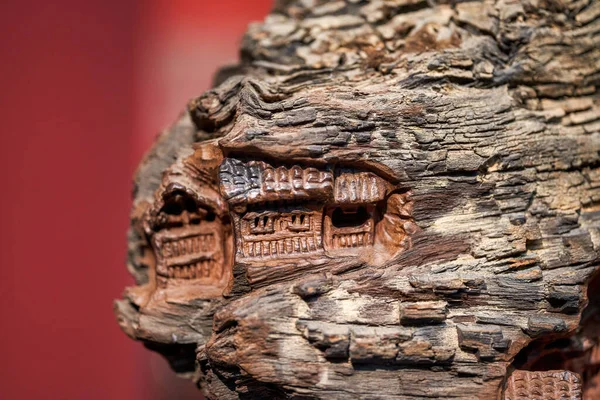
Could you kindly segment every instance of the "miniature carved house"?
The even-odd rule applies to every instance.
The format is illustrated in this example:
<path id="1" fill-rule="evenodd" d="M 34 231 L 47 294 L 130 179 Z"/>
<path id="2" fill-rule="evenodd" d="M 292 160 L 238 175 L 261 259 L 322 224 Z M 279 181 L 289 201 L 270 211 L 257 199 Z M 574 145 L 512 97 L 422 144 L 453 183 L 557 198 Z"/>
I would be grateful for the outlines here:
<path id="1" fill-rule="evenodd" d="M 176 186 L 169 188 L 164 195 L 164 205 L 159 212 L 154 228 L 156 232 L 153 236 L 153 245 L 156 251 L 158 261 L 157 266 L 157 274 L 162 277 L 185 280 L 194 279 L 209 282 L 219 281 L 224 276 L 224 236 L 223 225 L 216 216 L 215 212 L 206 205 L 199 205 L 193 197 L 182 189 Z"/>
<path id="2" fill-rule="evenodd" d="M 380 218 L 377 204 L 385 200 L 391 188 L 390 183 L 370 172 L 359 172 L 349 169 L 334 170 L 295 166 L 288 168 L 282 166 L 274 167 L 262 161 L 245 162 L 234 159 L 226 159 L 220 169 L 220 182 L 222 195 L 230 203 L 235 232 L 238 259 L 248 260 L 279 257 L 308 255 L 314 253 L 331 252 L 339 249 L 359 251 L 374 244 L 375 227 Z"/>
<path id="3" fill-rule="evenodd" d="M 292 255 L 322 251 L 322 214 L 326 199 L 331 196 L 333 188 L 333 176 L 331 172 L 310 168 L 303 169 L 297 166 L 288 169 L 284 167 L 274 168 L 264 162 L 254 161 L 247 163 L 232 159 L 226 159 L 220 170 L 220 182 L 223 195 L 229 202 L 233 210 L 232 216 L 236 234 L 237 257 L 246 259 Z"/>
<path id="4" fill-rule="evenodd" d="M 386 181 L 370 172 L 355 172 L 351 170 L 336 171 L 333 195 L 333 203 L 328 206 L 325 213 L 324 228 L 324 245 L 327 250 L 359 248 L 374 245 L 375 231 L 375 226 L 379 219 L 378 211 L 376 205 L 385 199 L 390 186 Z"/>
<path id="5" fill-rule="evenodd" d="M 192 290 L 192 295 L 219 296 L 229 282 L 231 275 L 232 253 L 232 231 L 226 204 L 218 192 L 216 184 L 216 169 L 220 159 L 213 149 L 206 146 L 197 150 L 195 155 L 186 160 L 178 169 L 185 171 L 185 175 L 176 168 L 164 177 L 161 188 L 156 192 L 154 205 L 149 211 L 146 221 L 146 231 L 152 245 L 156 258 L 156 279 L 158 288 L 174 289 L 183 295 Z"/>

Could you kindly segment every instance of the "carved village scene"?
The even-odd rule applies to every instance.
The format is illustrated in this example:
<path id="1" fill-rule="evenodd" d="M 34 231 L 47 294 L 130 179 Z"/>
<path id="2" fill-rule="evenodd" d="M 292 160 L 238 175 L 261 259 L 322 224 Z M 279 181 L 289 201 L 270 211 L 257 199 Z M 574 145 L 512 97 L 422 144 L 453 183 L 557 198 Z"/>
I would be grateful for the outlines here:
<path id="1" fill-rule="evenodd" d="M 114 305 L 118 321 L 125 334 L 164 355 L 178 375 L 194 381 L 207 399 L 600 399 L 600 1 L 556 1 L 280 0 L 265 20 L 251 25 L 243 39 L 239 64 L 219 71 L 213 88 L 191 101 L 174 124 L 160 135 L 136 172 L 130 230 L 128 268 L 136 281 Z"/>

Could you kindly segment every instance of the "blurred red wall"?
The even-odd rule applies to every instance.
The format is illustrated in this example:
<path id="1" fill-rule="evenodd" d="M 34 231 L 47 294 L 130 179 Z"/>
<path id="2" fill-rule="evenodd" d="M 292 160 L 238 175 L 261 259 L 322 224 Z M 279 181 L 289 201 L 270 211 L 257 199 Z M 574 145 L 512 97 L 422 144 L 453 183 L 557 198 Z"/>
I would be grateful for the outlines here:
<path id="1" fill-rule="evenodd" d="M 139 398 L 134 376 L 138 347 L 131 345 L 116 327 L 111 311 L 111 297 L 119 294 L 123 285 L 130 281 L 123 267 L 130 186 L 132 136 L 134 43 L 130 25 L 135 16 L 135 3 L 121 0 L 117 7 L 109 2 L 61 1 L 51 2 L 5 2 L 0 6 L 2 62 L 0 68 L 1 112 L 0 127 L 2 131 L 0 144 L 2 172 L 0 263 L 3 275 L 0 279 L 2 327 L 1 331 L 0 390 L 2 399 L 84 399 Z"/>
<path id="2" fill-rule="evenodd" d="M 125 233 L 128 223 L 132 171 L 157 132 L 172 120 L 189 99 L 207 88 L 216 65 L 236 60 L 239 41 L 248 21 L 262 19 L 270 7 L 270 1 L 205 1 L 161 0 L 81 1 L 69 0 L 21 2 L 14 0 L 0 3 L 0 48 L 2 59 L 0 66 L 0 158 L 3 185 L 0 191 L 0 328 L 0 399 L 151 399 L 199 397 L 189 384 L 174 380 L 164 361 L 122 335 L 112 315 L 112 302 L 132 280 L 125 270 Z"/>
<path id="3" fill-rule="evenodd" d="M 136 45 L 136 129 L 138 149 L 147 149 L 157 132 L 172 122 L 190 99 L 200 94 L 211 86 L 213 74 L 219 66 L 236 63 L 238 57 L 239 45 L 249 22 L 263 20 L 272 6 L 272 0 L 254 0 L 250 1 L 234 0 L 205 1 L 191 0 L 150 0 L 141 10 Z"/>

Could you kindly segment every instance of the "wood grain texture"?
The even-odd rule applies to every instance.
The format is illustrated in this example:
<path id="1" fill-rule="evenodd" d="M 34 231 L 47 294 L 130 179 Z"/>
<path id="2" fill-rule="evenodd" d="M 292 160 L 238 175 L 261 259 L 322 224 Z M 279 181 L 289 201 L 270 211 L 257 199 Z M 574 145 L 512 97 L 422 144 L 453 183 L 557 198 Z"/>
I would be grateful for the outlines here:
<path id="1" fill-rule="evenodd" d="M 595 0 L 438 2 L 414 0 L 285 1 L 279 1 L 264 22 L 251 25 L 242 43 L 240 64 L 219 74 L 214 88 L 191 101 L 178 122 L 160 137 L 138 171 L 134 190 L 129 265 L 139 285 L 128 289 L 114 307 L 125 333 L 166 355 L 178 372 L 194 378 L 211 399 L 287 398 L 306 399 L 499 399 L 513 370 L 537 370 L 544 355 L 560 347 L 588 360 L 577 364 L 562 358 L 555 369 L 582 375 L 584 393 L 598 370 L 592 360 L 600 334 L 595 324 L 597 300 L 586 292 L 600 260 L 600 4 Z M 201 279 L 184 269 L 181 277 L 165 275 L 151 221 L 159 215 L 166 193 L 175 188 L 193 200 L 189 215 L 202 215 L 198 222 L 218 224 L 222 273 Z M 359 207 L 364 207 L 364 225 L 349 228 L 343 221 L 356 220 Z"/>

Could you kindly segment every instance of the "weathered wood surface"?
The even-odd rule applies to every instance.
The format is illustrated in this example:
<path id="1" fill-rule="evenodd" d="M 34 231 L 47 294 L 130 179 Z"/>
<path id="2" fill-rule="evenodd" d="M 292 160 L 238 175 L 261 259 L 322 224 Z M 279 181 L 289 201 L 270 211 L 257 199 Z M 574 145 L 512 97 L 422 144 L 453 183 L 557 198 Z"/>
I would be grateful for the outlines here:
<path id="1" fill-rule="evenodd" d="M 136 173 L 128 266 L 137 282 L 114 307 L 125 333 L 166 355 L 177 372 L 194 378 L 208 398 L 420 399 L 425 398 L 500 399 L 514 369 L 554 369 L 580 373 L 587 398 L 592 400 L 598 367 L 598 298 L 588 302 L 587 289 L 600 260 L 600 2 L 592 0 L 445 2 L 418 0 L 281 0 L 264 22 L 251 25 L 242 44 L 240 65 L 222 70 L 214 88 L 192 101 L 176 123 L 160 137 Z M 348 252 L 317 226 L 325 241 L 289 257 L 284 237 L 273 231 L 273 246 L 257 255 L 251 232 L 266 231 L 269 219 L 244 229 L 252 202 L 303 197 L 312 216 L 328 222 L 327 206 L 345 201 L 337 191 L 343 168 L 357 175 L 370 173 L 380 189 L 367 210 L 374 226 Z M 270 170 L 303 177 L 289 195 L 279 177 L 272 192 L 251 189 L 253 178 L 266 180 Z M 161 248 L 162 238 L 204 237 L 174 250 Z M 228 163 L 248 179 L 238 201 Z M 319 190 L 309 188 L 310 167 L 323 174 Z M 182 208 L 174 218 L 166 203 Z M 542 358 L 558 348 L 561 357 Z M 197 245 L 202 256 L 188 255 Z M 159 226 L 175 227 L 164 234 Z M 211 233 L 219 225 L 216 243 Z"/>

